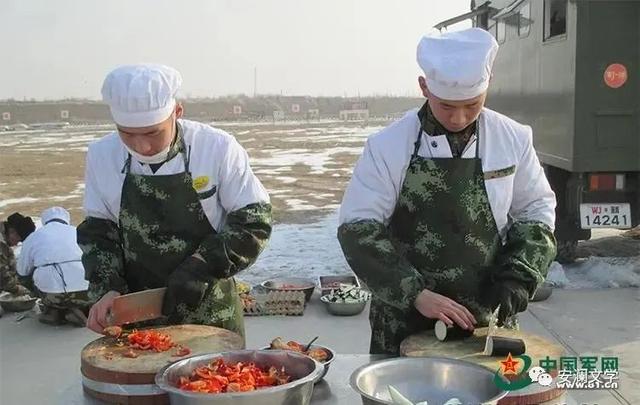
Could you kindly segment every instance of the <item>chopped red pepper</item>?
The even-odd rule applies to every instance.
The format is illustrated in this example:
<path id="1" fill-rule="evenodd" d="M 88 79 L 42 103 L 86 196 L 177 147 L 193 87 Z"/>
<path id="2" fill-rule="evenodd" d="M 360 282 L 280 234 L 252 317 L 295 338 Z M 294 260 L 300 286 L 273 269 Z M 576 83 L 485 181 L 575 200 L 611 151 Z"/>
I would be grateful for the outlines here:
<path id="1" fill-rule="evenodd" d="M 226 364 L 222 358 L 217 360 L 205 366 L 196 368 L 189 377 L 183 376 L 179 378 L 178 387 L 181 389 L 194 392 L 209 393 L 238 392 L 252 391 L 261 388 L 275 386 L 284 384 L 290 381 L 291 377 L 285 374 L 284 368 L 278 370 L 273 366 L 267 369 L 262 369 L 253 363 L 244 363 Z"/>
<path id="2" fill-rule="evenodd" d="M 191 354 L 191 349 L 187 347 L 183 346 L 178 346 L 176 351 L 175 354 L 172 355 L 175 357 L 182 357 Z"/>
<path id="3" fill-rule="evenodd" d="M 153 330 L 141 330 L 139 331 L 135 330 L 127 336 L 130 347 L 141 350 L 153 350 L 157 352 L 167 351 L 168 350 L 175 346 L 169 335 L 163 334 Z"/>

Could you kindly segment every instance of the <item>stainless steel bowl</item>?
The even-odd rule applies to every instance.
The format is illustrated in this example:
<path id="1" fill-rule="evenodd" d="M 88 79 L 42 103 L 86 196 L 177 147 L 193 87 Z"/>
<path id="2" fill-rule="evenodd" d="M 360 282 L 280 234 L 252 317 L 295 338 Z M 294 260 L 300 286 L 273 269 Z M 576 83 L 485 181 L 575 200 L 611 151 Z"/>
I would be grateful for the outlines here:
<path id="1" fill-rule="evenodd" d="M 330 365 L 335 358 L 336 354 L 332 349 L 326 346 L 319 345 L 315 345 L 311 344 L 310 349 L 323 349 L 329 353 L 329 357 L 325 362 L 321 362 L 323 369 L 320 375 L 314 380 L 314 384 L 322 380 L 327 373 L 329 369 Z M 272 350 L 270 346 L 267 346 L 260 349 L 261 350 Z"/>
<path id="2" fill-rule="evenodd" d="M 464 404 L 497 404 L 498 400 L 508 393 L 499 389 L 494 382 L 494 372 L 482 366 L 460 360 L 432 357 L 417 357 L 415 358 L 397 358 L 375 362 L 358 368 L 351 376 L 350 383 L 351 387 L 361 395 L 362 400 L 364 405 L 385 404 L 392 404 L 388 390 L 389 385 L 393 386 L 403 395 L 413 402 L 427 401 L 431 404 L 442 404 L 452 398 L 457 398 Z"/>
<path id="3" fill-rule="evenodd" d="M 314 281 L 305 278 L 287 277 L 282 277 L 268 280 L 261 283 L 261 286 L 268 290 L 277 291 L 303 291 L 305 295 L 305 301 L 309 302 L 316 286 Z"/>
<path id="4" fill-rule="evenodd" d="M 322 372 L 323 368 L 320 363 L 304 355 L 295 352 L 276 350 L 263 351 L 255 350 L 241 350 L 226 352 L 193 356 L 166 366 L 157 373 L 155 379 L 157 386 L 168 393 L 172 405 L 289 405 L 308 405 L 311 399 L 314 381 Z M 190 375 L 195 368 L 205 365 L 221 357 L 227 362 L 252 362 L 260 366 L 274 366 L 278 368 L 284 367 L 286 373 L 290 375 L 293 381 L 279 386 L 247 392 L 240 392 L 213 394 L 205 394 L 188 392 L 177 388 L 177 382 L 180 376 Z"/>
<path id="5" fill-rule="evenodd" d="M 334 315 L 341 316 L 351 316 L 359 314 L 365 309 L 368 300 L 366 300 L 355 302 L 331 302 L 327 296 L 322 296 L 321 300 L 325 305 L 328 312 Z"/>
<path id="6" fill-rule="evenodd" d="M 37 300 L 37 298 L 32 297 L 28 299 L 15 299 L 6 298 L 0 299 L 0 305 L 2 309 L 8 312 L 21 312 L 31 310 L 34 306 Z"/>

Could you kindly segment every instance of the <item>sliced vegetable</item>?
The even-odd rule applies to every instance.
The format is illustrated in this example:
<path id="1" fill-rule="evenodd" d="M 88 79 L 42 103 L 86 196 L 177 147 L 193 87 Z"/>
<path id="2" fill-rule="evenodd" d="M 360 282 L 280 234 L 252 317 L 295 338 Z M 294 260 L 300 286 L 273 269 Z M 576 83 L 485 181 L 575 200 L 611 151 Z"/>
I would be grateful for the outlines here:
<path id="1" fill-rule="evenodd" d="M 442 321 L 438 320 L 435 325 L 434 330 L 436 338 L 440 341 L 446 341 L 459 340 L 473 336 L 473 330 L 462 329 L 459 325 L 455 324 L 451 326 L 448 325 Z"/>
<path id="2" fill-rule="evenodd" d="M 396 389 L 392 386 L 391 385 L 387 387 L 392 400 L 393 404 L 398 405 L 413 405 L 413 404 L 410 400 L 405 397 Z"/>
<path id="3" fill-rule="evenodd" d="M 219 359 L 209 364 L 195 369 L 190 376 L 181 376 L 178 381 L 178 387 L 183 390 L 195 392 L 208 393 L 241 392 L 251 391 L 262 388 L 275 386 L 284 384 L 290 381 L 291 377 L 286 374 L 284 368 L 278 371 L 275 367 L 265 368 L 261 368 L 252 363 L 244 363 L 240 362 L 233 364 L 226 364 L 223 359 Z"/>
<path id="4" fill-rule="evenodd" d="M 105 328 L 104 327 L 103 334 L 110 337 L 117 338 L 121 335 L 123 330 L 122 327 L 118 326 L 110 326 Z"/>
<path id="5" fill-rule="evenodd" d="M 182 357 L 191 354 L 191 349 L 187 347 L 183 346 L 178 346 L 175 353 L 172 355 L 175 357 Z"/>
<path id="6" fill-rule="evenodd" d="M 168 350 L 175 346 L 169 335 L 163 334 L 153 330 L 135 330 L 127 336 L 127 339 L 130 347 L 141 350 L 153 350 L 157 352 L 167 351 Z"/>
<path id="7" fill-rule="evenodd" d="M 369 300 L 371 296 L 369 292 L 357 286 L 346 284 L 341 284 L 339 289 L 333 290 L 328 294 L 322 297 L 323 301 L 343 303 L 357 303 Z"/>

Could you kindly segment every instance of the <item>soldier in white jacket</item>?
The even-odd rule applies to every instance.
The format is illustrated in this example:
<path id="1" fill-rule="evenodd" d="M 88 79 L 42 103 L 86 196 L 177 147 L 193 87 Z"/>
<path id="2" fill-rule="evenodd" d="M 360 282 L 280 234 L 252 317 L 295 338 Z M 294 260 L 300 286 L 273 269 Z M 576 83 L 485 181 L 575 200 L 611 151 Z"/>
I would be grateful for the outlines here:
<path id="1" fill-rule="evenodd" d="M 499 321 L 511 325 L 514 315 L 526 309 L 528 301 L 542 282 L 555 255 L 554 223 L 555 198 L 533 148 L 531 128 L 484 107 L 492 66 L 498 47 L 494 38 L 484 30 L 473 28 L 463 31 L 426 36 L 418 43 L 417 60 L 425 75 L 419 78 L 419 85 L 427 101 L 419 110 L 411 111 L 398 121 L 370 137 L 356 166 L 342 202 L 338 235 L 344 253 L 351 267 L 373 292 L 370 319 L 372 330 L 371 353 L 398 353 L 401 341 L 410 334 L 433 327 L 436 319 L 469 330 L 486 324 L 491 311 L 500 304 Z"/>
<path id="2" fill-rule="evenodd" d="M 175 100 L 182 81 L 180 73 L 171 67 L 160 65 L 131 65 L 117 68 L 108 74 L 102 88 L 103 100 L 109 104 L 117 130 L 90 145 L 87 157 L 84 203 L 86 219 L 78 228 L 78 241 L 83 251 L 83 261 L 89 282 L 89 297 L 95 301 L 88 318 L 88 327 L 99 333 L 107 326 L 106 315 L 116 295 L 167 286 L 163 309 L 166 318 L 158 322 L 170 324 L 203 324 L 221 327 L 244 335 L 242 311 L 233 276 L 253 263 L 266 245 L 271 232 L 271 207 L 268 194 L 251 169 L 247 153 L 234 137 L 221 130 L 193 121 L 182 119 L 183 106 Z"/>
<path id="3" fill-rule="evenodd" d="M 36 292 L 42 299 L 43 311 L 39 319 L 42 323 L 61 324 L 67 321 L 78 326 L 84 326 L 86 322 L 86 314 L 89 308 L 87 293 L 88 283 L 85 279 L 84 269 L 81 260 L 82 252 L 77 244 L 76 233 L 76 228 L 70 224 L 70 216 L 67 210 L 61 207 L 52 207 L 42 211 L 41 218 L 43 226 L 27 237 L 23 244 L 17 264 L 17 272 L 25 284 L 32 284 Z"/>

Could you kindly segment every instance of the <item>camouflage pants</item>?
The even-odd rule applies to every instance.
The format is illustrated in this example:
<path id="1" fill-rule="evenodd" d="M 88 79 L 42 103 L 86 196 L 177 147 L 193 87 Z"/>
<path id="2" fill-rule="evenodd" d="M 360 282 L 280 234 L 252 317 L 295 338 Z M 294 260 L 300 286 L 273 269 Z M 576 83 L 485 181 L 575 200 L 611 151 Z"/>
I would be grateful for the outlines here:
<path id="1" fill-rule="evenodd" d="M 46 293 L 40 292 L 40 296 L 42 301 L 42 305 L 46 308 L 52 308 L 66 310 L 73 308 L 77 308 L 86 313 L 87 313 L 92 303 L 88 300 L 87 291 L 76 291 L 78 292 L 62 293 Z"/>

